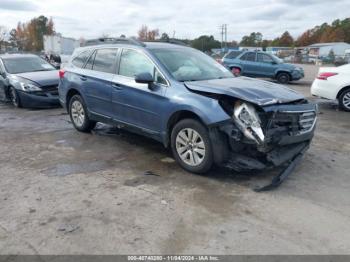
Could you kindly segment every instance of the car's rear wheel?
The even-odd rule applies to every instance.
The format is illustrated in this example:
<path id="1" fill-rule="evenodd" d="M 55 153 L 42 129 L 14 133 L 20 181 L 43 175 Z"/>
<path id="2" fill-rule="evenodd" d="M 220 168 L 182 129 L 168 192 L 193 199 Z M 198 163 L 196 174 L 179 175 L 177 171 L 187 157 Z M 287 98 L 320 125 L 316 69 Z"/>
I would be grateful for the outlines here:
<path id="1" fill-rule="evenodd" d="M 184 119 L 177 123 L 173 129 L 171 135 L 171 145 L 173 154 L 177 162 L 186 170 L 190 172 L 197 173 L 204 173 L 208 171 L 212 167 L 213 163 L 213 158 L 212 147 L 208 132 L 206 128 L 198 121 L 193 119 Z"/>
<path id="2" fill-rule="evenodd" d="M 20 108 L 21 106 L 21 104 L 19 96 L 17 91 L 14 87 L 10 86 L 9 91 L 8 89 L 9 98 L 14 107 Z"/>
<path id="3" fill-rule="evenodd" d="M 231 68 L 231 71 L 233 75 L 237 77 L 241 75 L 241 69 L 236 67 L 232 67 L 234 68 Z"/>
<path id="4" fill-rule="evenodd" d="M 350 89 L 346 89 L 348 90 L 343 91 L 339 97 L 339 104 L 342 109 L 346 111 L 350 111 Z"/>
<path id="5" fill-rule="evenodd" d="M 290 80 L 290 77 L 288 73 L 287 73 L 281 72 L 283 73 L 279 73 L 276 78 L 279 83 L 284 84 L 288 84 Z"/>
<path id="6" fill-rule="evenodd" d="M 96 126 L 96 122 L 89 119 L 87 112 L 86 106 L 81 96 L 79 95 L 75 95 L 70 99 L 69 104 L 69 114 L 72 122 L 74 126 L 78 131 L 83 132 L 89 132 Z"/>

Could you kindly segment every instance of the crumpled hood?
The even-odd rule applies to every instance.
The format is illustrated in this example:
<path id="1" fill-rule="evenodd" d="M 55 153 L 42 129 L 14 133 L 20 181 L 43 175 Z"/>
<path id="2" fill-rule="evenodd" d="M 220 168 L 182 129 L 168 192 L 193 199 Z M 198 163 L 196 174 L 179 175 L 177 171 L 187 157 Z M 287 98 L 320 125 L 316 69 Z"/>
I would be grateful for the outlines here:
<path id="1" fill-rule="evenodd" d="M 286 103 L 304 99 L 303 95 L 282 85 L 276 84 L 266 81 L 245 77 L 234 77 L 236 78 L 231 78 L 207 80 L 201 81 L 185 82 L 186 87 L 190 90 L 195 91 L 218 94 L 226 95 L 259 105 L 261 106 L 266 105 Z"/>
<path id="2" fill-rule="evenodd" d="M 52 70 L 50 71 L 45 71 L 31 72 L 15 74 L 13 76 L 34 82 L 36 84 L 40 87 L 47 86 L 58 85 L 59 83 L 59 77 L 58 70 Z"/>

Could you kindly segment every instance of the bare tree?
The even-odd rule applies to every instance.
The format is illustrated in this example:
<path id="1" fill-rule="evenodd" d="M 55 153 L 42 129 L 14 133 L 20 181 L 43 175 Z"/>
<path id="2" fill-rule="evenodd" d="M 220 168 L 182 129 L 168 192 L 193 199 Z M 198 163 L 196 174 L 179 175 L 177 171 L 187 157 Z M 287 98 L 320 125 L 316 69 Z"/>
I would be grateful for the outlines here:
<path id="1" fill-rule="evenodd" d="M 4 41 L 6 37 L 7 29 L 5 26 L 0 25 L 0 42 L 3 42 Z"/>

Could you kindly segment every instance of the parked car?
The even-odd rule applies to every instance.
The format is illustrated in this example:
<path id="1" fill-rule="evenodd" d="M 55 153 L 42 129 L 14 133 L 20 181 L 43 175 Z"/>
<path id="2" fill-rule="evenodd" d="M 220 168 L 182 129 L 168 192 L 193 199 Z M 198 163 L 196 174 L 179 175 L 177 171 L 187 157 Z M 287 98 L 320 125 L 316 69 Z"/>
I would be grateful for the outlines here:
<path id="1" fill-rule="evenodd" d="M 317 76 L 312 85 L 311 90 L 312 95 L 332 100 L 338 100 L 341 108 L 346 111 L 350 111 L 350 63 L 342 66 L 336 67 L 321 67 Z"/>
<path id="2" fill-rule="evenodd" d="M 61 104 L 66 107 L 75 128 L 82 132 L 88 132 L 94 128 L 97 122 L 112 124 L 150 137 L 171 148 L 175 159 L 185 170 L 196 173 L 207 172 L 214 164 L 229 167 L 239 171 L 244 170 L 259 170 L 289 164 L 285 172 L 289 173 L 309 146 L 314 132 L 316 120 L 316 106 L 308 102 L 302 95 L 283 86 L 265 81 L 242 77 L 234 77 L 230 71 L 212 58 L 197 50 L 183 46 L 165 43 L 146 43 L 130 41 L 129 44 L 116 41 L 115 44 L 92 46 L 77 49 L 66 67 L 60 71 L 59 95 Z"/>
<path id="3" fill-rule="evenodd" d="M 0 82 L 3 82 L 0 86 L 0 99 L 4 101 L 10 101 L 14 106 L 19 107 L 41 108 L 59 105 L 58 92 L 58 84 L 59 80 L 58 71 L 51 65 L 43 59 L 38 56 L 29 54 L 5 54 L 0 56 Z"/>
<path id="4" fill-rule="evenodd" d="M 246 51 L 233 58 L 230 58 L 229 54 L 222 59 L 222 63 L 226 66 L 237 76 L 241 75 L 253 77 L 265 77 L 275 79 L 280 83 L 287 84 L 288 82 L 298 80 L 304 77 L 304 70 L 300 67 L 292 64 L 284 63 L 282 60 L 275 56 L 261 51 Z"/>

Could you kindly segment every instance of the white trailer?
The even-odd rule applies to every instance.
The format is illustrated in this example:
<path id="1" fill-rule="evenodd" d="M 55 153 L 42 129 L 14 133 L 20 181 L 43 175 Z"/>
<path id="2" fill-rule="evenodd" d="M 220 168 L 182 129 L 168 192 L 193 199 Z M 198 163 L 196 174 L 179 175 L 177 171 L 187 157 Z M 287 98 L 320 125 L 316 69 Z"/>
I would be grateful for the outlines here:
<path id="1" fill-rule="evenodd" d="M 44 43 L 44 50 L 46 54 L 68 55 L 72 54 L 75 48 L 79 47 L 79 41 L 75 39 L 63 37 L 59 35 L 44 35 L 43 41 Z"/>

